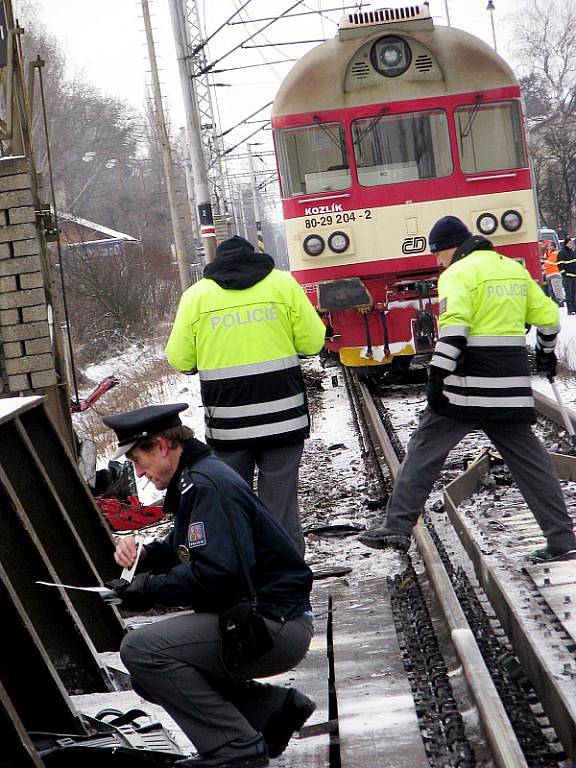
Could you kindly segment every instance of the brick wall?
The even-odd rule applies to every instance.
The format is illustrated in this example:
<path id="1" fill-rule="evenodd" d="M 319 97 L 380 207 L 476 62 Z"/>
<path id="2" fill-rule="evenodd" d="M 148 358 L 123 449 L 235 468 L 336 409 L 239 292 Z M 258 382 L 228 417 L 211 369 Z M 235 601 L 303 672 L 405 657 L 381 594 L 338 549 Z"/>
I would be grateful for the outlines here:
<path id="1" fill-rule="evenodd" d="M 47 317 L 47 309 L 40 255 L 40 244 L 35 223 L 36 218 L 31 187 L 30 171 L 26 158 L 0 158 L 0 346 L 1 371 L 0 393 L 7 395 L 49 387 L 57 383 L 52 351 L 52 345 Z"/>

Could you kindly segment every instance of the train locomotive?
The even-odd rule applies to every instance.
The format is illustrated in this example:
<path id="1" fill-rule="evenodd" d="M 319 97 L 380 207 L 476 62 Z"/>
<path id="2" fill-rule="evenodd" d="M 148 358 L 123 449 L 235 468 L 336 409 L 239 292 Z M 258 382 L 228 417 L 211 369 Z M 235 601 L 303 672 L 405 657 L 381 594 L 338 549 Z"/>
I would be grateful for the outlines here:
<path id="1" fill-rule="evenodd" d="M 338 353 L 343 364 L 353 367 L 386 366 L 408 367 L 414 357 L 430 355 L 437 335 L 437 264 L 428 248 L 427 235 L 436 219 L 448 214 L 460 217 L 474 234 L 486 235 L 503 254 L 522 261 L 536 280 L 541 275 L 537 250 L 537 216 L 525 139 L 519 84 L 507 63 L 484 42 L 461 30 L 435 25 L 427 4 L 351 13 L 343 17 L 336 37 L 317 46 L 298 61 L 281 85 L 273 106 L 272 123 L 291 270 L 327 322 L 327 348 Z"/>

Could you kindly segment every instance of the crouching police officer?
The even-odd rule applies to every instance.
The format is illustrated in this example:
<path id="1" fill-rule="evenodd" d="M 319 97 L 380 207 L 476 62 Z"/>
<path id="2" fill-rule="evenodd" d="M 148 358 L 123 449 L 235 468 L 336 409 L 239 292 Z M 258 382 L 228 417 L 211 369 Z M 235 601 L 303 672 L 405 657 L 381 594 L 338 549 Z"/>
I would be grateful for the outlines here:
<path id="1" fill-rule="evenodd" d="M 408 444 L 407 452 L 388 503 L 386 518 L 382 525 L 369 529 L 359 538 L 370 547 L 408 550 L 413 527 L 450 451 L 472 430 L 481 428 L 492 441 L 508 466 L 548 543 L 529 556 L 538 562 L 576 559 L 576 539 L 571 518 L 566 509 L 561 487 L 550 457 L 529 426 L 536 420 L 525 337 L 525 324 L 537 326 L 536 368 L 550 377 L 556 376 L 556 356 L 554 350 L 559 329 L 558 306 L 545 295 L 521 264 L 496 252 L 489 240 L 471 233 L 460 219 L 447 215 L 435 223 L 429 235 L 430 251 L 436 254 L 438 265 L 445 269 L 438 282 L 439 306 L 439 336 L 430 365 L 427 396 L 428 406 Z"/>
<path id="2" fill-rule="evenodd" d="M 292 669 L 306 655 L 313 633 L 309 599 L 313 576 L 288 534 L 274 519 L 239 475 L 211 454 L 207 446 L 195 439 L 191 430 L 181 424 L 179 413 L 188 407 L 186 403 L 163 406 L 152 406 L 102 419 L 116 432 L 119 447 L 115 459 L 124 454 L 132 461 L 138 478 L 144 476 L 159 490 L 166 490 L 164 509 L 173 516 L 173 528 L 165 539 L 147 544 L 141 552 L 137 574 L 130 584 L 118 579 L 113 585 L 127 610 L 144 611 L 155 605 L 192 607 L 194 613 L 181 614 L 128 632 L 119 651 L 138 693 L 162 706 L 181 728 L 200 753 L 177 764 L 199 768 L 252 768 L 268 765 L 268 758 L 280 755 L 292 735 L 314 711 L 314 703 L 297 690 L 253 682 L 250 678 L 271 676 Z M 132 536 L 123 538 L 114 551 L 117 564 L 130 568 L 136 557 L 136 544 Z"/>

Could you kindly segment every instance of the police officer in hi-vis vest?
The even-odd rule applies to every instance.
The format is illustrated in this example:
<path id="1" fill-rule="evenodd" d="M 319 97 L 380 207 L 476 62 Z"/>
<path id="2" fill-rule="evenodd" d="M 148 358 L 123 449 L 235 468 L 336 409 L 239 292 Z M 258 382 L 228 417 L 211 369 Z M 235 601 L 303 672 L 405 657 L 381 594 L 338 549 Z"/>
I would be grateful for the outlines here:
<path id="1" fill-rule="evenodd" d="M 318 353 L 323 346 L 325 327 L 303 290 L 289 273 L 275 269 L 273 259 L 267 254 L 255 252 L 253 246 L 242 237 L 234 236 L 218 245 L 215 260 L 206 266 L 203 279 L 184 291 L 166 348 L 169 363 L 178 371 L 199 374 L 205 417 L 205 436 L 216 455 L 234 469 L 251 485 L 258 466 L 258 496 L 290 534 L 302 553 L 304 545 L 299 516 L 297 495 L 298 473 L 304 440 L 309 434 L 309 413 L 299 357 Z"/>
<path id="2" fill-rule="evenodd" d="M 447 216 L 436 222 L 429 235 L 430 251 L 436 254 L 439 266 L 445 268 L 438 281 L 439 311 L 439 336 L 430 365 L 427 396 L 428 406 L 408 444 L 407 452 L 388 503 L 384 525 L 367 530 L 360 538 L 363 543 L 374 548 L 396 548 L 406 552 L 410 545 L 412 529 L 451 449 L 470 431 L 480 428 L 486 433 L 503 457 L 546 538 L 547 546 L 531 554 L 533 561 L 576 560 L 576 541 L 571 518 L 567 512 L 559 482 L 548 453 L 532 431 L 531 424 L 536 421 L 525 335 L 525 324 L 537 326 L 536 369 L 554 377 L 557 363 L 554 349 L 559 328 L 559 307 L 547 297 L 521 264 L 496 252 L 489 240 L 472 234 L 457 217 Z"/>

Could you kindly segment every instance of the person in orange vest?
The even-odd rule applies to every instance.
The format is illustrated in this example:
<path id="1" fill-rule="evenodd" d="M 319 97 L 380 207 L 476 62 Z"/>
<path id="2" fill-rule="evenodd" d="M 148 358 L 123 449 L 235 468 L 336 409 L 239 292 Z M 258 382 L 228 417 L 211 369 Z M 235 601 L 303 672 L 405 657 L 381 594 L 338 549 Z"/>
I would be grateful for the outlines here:
<path id="1" fill-rule="evenodd" d="M 543 246 L 540 257 L 548 295 L 560 306 L 564 306 L 564 300 L 565 300 L 562 275 L 557 263 L 558 255 L 558 251 L 552 249 L 551 242 L 547 241 L 542 244 Z"/>

